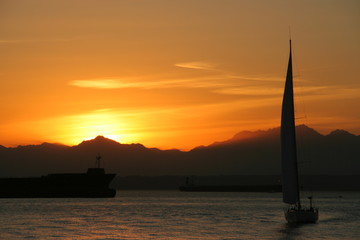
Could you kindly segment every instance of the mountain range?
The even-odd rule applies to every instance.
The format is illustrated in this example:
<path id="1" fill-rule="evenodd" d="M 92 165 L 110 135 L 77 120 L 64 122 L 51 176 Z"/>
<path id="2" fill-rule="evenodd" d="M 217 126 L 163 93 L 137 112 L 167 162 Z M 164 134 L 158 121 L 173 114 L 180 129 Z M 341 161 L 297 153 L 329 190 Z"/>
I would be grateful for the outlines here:
<path id="1" fill-rule="evenodd" d="M 99 152 L 102 157 L 102 166 L 109 172 L 116 173 L 121 176 L 156 176 L 175 175 L 179 176 L 196 175 L 276 175 L 280 174 L 280 128 L 274 128 L 264 131 L 244 131 L 237 134 L 231 139 L 221 142 L 216 142 L 208 146 L 199 146 L 189 151 L 171 150 L 162 150 L 155 148 L 147 148 L 140 144 L 122 144 L 107 138 L 99 136 L 91 140 L 84 141 L 78 145 L 72 146 L 57 144 L 44 143 L 40 145 L 30 145 L 11 148 L 0 146 L 0 177 L 17 177 L 45 175 L 49 173 L 70 172 L 85 172 L 87 168 L 95 166 L 95 157 Z M 301 174 L 320 175 L 360 175 L 360 137 L 343 130 L 336 130 L 327 135 L 323 135 L 304 125 L 296 126 L 298 141 L 299 167 Z"/>

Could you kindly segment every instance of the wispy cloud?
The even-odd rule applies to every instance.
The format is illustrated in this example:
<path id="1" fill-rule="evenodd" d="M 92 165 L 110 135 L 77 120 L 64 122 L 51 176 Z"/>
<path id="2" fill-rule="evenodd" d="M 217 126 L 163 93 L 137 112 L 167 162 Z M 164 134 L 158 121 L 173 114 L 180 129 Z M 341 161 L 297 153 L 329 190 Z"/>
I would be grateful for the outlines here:
<path id="1" fill-rule="evenodd" d="M 202 70 L 214 70 L 214 65 L 210 63 L 203 61 L 196 61 L 192 62 L 188 62 L 180 63 L 175 64 L 175 66 L 183 68 L 195 69 Z"/>
<path id="2" fill-rule="evenodd" d="M 229 96 L 237 96 L 241 99 L 248 97 L 261 99 L 262 101 L 281 98 L 283 91 L 283 78 L 269 74 L 245 76 L 230 74 L 211 74 L 199 77 L 179 78 L 172 78 L 160 80 L 156 77 L 152 76 L 148 77 L 146 81 L 140 78 L 105 78 L 74 80 L 68 84 L 77 87 L 100 89 L 104 90 L 133 88 L 136 89 L 167 89 L 184 88 L 201 89 L 205 92 L 209 92 L 220 95 Z M 334 86 L 311 86 L 307 81 L 299 79 L 302 83 L 301 86 L 295 88 L 296 95 L 301 98 L 305 98 L 310 101 L 317 99 L 358 99 L 358 88 L 348 89 L 350 88 L 341 88 Z M 151 79 L 157 79 L 155 81 Z"/>
<path id="3" fill-rule="evenodd" d="M 188 78 L 174 79 L 153 81 L 149 80 L 147 81 L 141 80 L 141 81 L 135 78 L 131 79 L 109 78 L 102 78 L 92 79 L 76 80 L 70 81 L 68 84 L 72 86 L 88 88 L 107 89 L 135 88 L 149 89 L 162 88 L 174 88 L 178 87 L 193 88 L 211 88 L 218 87 L 226 83 L 222 81 L 231 78 L 225 75 L 217 75 L 215 76 L 211 76 Z"/>
<path id="4" fill-rule="evenodd" d="M 227 88 L 223 88 L 217 89 L 212 92 L 214 92 L 222 94 L 231 95 L 237 95 L 256 96 L 261 96 L 268 95 L 266 96 L 273 95 L 279 95 L 282 93 L 282 89 L 278 88 L 270 88 L 252 87 L 229 87 Z"/>
<path id="5" fill-rule="evenodd" d="M 260 74 L 258 75 L 232 75 L 233 78 L 242 79 L 242 80 L 257 81 L 271 82 L 271 81 L 275 82 L 279 82 L 279 81 L 283 82 L 284 81 L 284 77 L 272 76 L 273 75 L 264 74 Z"/>
<path id="6" fill-rule="evenodd" d="M 279 84 L 273 84 L 279 81 L 276 77 L 246 77 L 227 74 L 214 74 L 201 77 L 177 78 L 165 80 L 155 80 L 157 81 L 149 80 L 145 81 L 138 78 L 105 78 L 87 79 L 70 81 L 68 85 L 85 88 L 105 89 L 123 89 L 128 88 L 151 89 L 180 88 L 201 88 L 215 93 L 229 95 L 261 95 L 278 94 L 283 91 L 277 85 Z M 259 85 L 259 81 L 270 82 L 274 82 L 270 85 L 265 83 Z"/>
<path id="7" fill-rule="evenodd" d="M 332 86 L 319 86 L 315 87 L 309 86 L 310 87 L 305 87 L 295 88 L 295 94 L 297 93 L 301 96 L 305 97 L 309 100 L 324 99 L 328 99 L 329 101 L 333 101 L 336 99 L 354 99 L 354 101 L 359 101 L 360 97 L 359 95 L 360 89 L 359 87 L 354 86 L 354 88 L 350 88 L 346 87 L 344 88 Z"/>
<path id="8" fill-rule="evenodd" d="M 69 85 L 80 87 L 89 88 L 108 89 L 120 88 L 125 87 L 118 79 L 93 79 L 89 80 L 74 80 L 69 83 Z"/>
<path id="9" fill-rule="evenodd" d="M 80 87 L 88 88 L 109 89 L 134 88 L 143 88 L 147 89 L 158 88 L 175 87 L 186 83 L 189 80 L 179 80 L 157 81 L 139 81 L 135 79 L 129 79 L 111 78 L 113 79 L 105 78 L 100 79 L 77 80 L 69 81 L 69 85 Z"/>

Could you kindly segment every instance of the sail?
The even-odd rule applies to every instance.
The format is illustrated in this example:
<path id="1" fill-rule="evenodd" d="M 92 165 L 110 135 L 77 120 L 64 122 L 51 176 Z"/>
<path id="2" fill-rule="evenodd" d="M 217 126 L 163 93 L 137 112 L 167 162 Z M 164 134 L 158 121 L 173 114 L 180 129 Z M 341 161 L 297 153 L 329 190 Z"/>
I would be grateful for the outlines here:
<path id="1" fill-rule="evenodd" d="M 283 198 L 283 202 L 290 204 L 295 204 L 299 203 L 299 190 L 298 179 L 297 160 L 296 143 L 295 126 L 294 111 L 293 88 L 292 63 L 291 48 L 291 40 L 290 43 L 290 52 L 284 93 L 282 105 L 281 128 L 281 143 L 282 165 L 282 182 Z"/>

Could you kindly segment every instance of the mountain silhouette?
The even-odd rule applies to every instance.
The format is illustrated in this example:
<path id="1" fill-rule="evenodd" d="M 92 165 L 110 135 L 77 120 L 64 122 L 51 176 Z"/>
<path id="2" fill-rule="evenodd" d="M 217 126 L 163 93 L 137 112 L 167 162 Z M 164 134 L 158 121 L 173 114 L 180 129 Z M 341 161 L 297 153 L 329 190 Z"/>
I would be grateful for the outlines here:
<path id="1" fill-rule="evenodd" d="M 121 176 L 141 175 L 146 176 L 184 175 L 280 175 L 280 128 L 274 128 L 269 130 L 245 131 L 236 134 L 231 139 L 221 142 L 216 142 L 207 146 L 197 147 L 189 151 L 171 150 L 162 150 L 155 148 L 147 148 L 140 144 L 122 144 L 110 139 L 99 136 L 91 140 L 87 140 L 75 146 L 69 146 L 58 144 L 45 143 L 38 145 L 19 146 L 14 148 L 7 148 L 0 145 L 0 177 L 17 177 L 45 175 L 49 173 L 70 172 L 85 172 L 87 168 L 95 166 L 95 156 L 99 153 L 103 156 L 102 165 L 109 172 L 117 173 Z M 299 151 L 299 169 L 302 174 L 323 175 L 360 175 L 360 137 L 342 130 L 336 130 L 327 135 L 322 135 L 313 129 L 304 125 L 296 126 Z"/>

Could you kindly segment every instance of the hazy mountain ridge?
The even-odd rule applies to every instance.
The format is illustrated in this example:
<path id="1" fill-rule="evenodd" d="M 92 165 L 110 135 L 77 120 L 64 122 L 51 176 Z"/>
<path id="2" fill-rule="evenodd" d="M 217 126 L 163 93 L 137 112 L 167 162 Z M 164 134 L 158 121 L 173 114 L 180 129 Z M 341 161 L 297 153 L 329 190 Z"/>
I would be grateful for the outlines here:
<path id="1" fill-rule="evenodd" d="M 99 152 L 103 157 L 102 164 L 108 172 L 115 172 L 122 176 L 137 175 L 199 175 L 240 174 L 244 175 L 253 174 L 280 174 L 280 128 L 274 128 L 265 131 L 261 130 L 253 132 L 248 131 L 240 132 L 230 139 L 222 142 L 216 142 L 207 146 L 198 147 L 186 152 L 174 149 L 168 150 L 162 150 L 155 148 L 147 148 L 141 144 L 122 144 L 110 139 L 100 136 L 71 147 L 59 144 L 44 143 L 39 145 L 20 146 L 13 148 L 0 147 L 0 177 L 11 176 L 36 176 L 59 172 L 84 172 L 89 167 L 95 166 L 95 157 Z M 327 135 L 321 135 L 313 129 L 301 124 L 297 129 L 300 158 L 300 170 L 307 174 L 360 174 L 360 137 L 342 130 L 336 130 Z M 311 161 L 311 169 L 307 166 Z"/>

